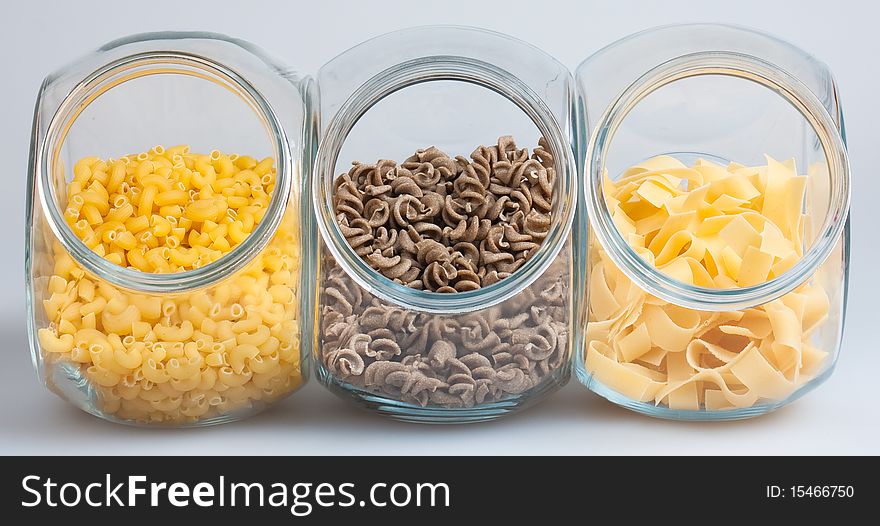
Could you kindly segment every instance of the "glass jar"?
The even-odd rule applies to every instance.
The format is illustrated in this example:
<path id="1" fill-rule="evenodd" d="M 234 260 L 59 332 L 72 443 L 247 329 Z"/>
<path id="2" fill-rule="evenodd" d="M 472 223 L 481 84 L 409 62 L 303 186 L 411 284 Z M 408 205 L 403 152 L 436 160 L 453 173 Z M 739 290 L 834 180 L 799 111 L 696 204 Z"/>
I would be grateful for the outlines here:
<path id="1" fill-rule="evenodd" d="M 767 35 L 724 25 L 686 25 L 647 30 L 608 46 L 581 63 L 576 72 L 582 133 L 584 203 L 590 218 L 586 268 L 589 297 L 578 316 L 586 338 L 575 359 L 575 371 L 582 384 L 615 403 L 650 416 L 688 420 L 738 419 L 763 414 L 790 403 L 823 382 L 832 372 L 838 356 L 847 301 L 849 170 L 843 135 L 843 119 L 836 84 L 827 67 L 802 50 Z"/>
<path id="2" fill-rule="evenodd" d="M 461 27 L 421 27 L 388 34 L 354 47 L 324 66 L 319 73 L 321 141 L 315 166 L 312 193 L 321 240 L 316 355 L 318 378 L 333 392 L 390 417 L 419 422 L 466 422 L 493 419 L 541 399 L 567 382 L 572 334 L 572 244 L 569 237 L 576 206 L 573 153 L 570 145 L 573 84 L 569 72 L 551 57 L 524 43 L 496 33 Z M 474 159 L 465 157 L 479 145 L 489 145 L 486 171 L 495 170 L 500 140 L 502 155 L 521 153 L 505 136 L 512 136 L 518 144 L 536 146 L 541 136 L 547 174 L 553 167 L 552 204 L 543 240 L 519 267 L 503 271 L 478 252 L 488 234 L 452 232 L 455 219 L 442 226 L 424 226 L 442 213 L 425 196 L 446 191 Z M 412 231 L 411 241 L 443 244 L 442 252 L 461 239 L 470 262 L 451 270 L 429 255 L 418 256 L 403 244 Z M 379 272 L 360 254 L 388 258 L 409 267 L 411 275 Z M 487 181 L 481 181 L 476 205 L 501 201 L 487 195 Z M 383 218 L 382 209 L 407 205 L 405 217 Z M 337 209 L 343 190 L 358 211 Z M 472 282 L 479 271 L 481 288 L 462 283 L 467 269 Z M 354 189 L 375 175 L 374 189 Z M 510 215 L 527 210 L 522 202 L 509 208 Z M 404 198 L 403 182 L 419 185 Z M 471 216 L 457 224 L 471 226 Z M 456 200 L 450 207 L 463 207 L 467 206 Z M 450 292 L 435 292 L 445 284 Z"/>
<path id="3" fill-rule="evenodd" d="M 305 262 L 301 213 L 302 171 L 315 150 L 312 119 L 307 118 L 314 83 L 284 68 L 248 43 L 208 33 L 154 33 L 119 39 L 48 76 L 37 99 L 30 159 L 26 256 L 30 340 L 35 369 L 50 390 L 94 416 L 126 424 L 210 425 L 242 418 L 295 391 L 308 379 L 308 352 L 301 348 L 301 335 L 310 329 L 301 312 L 310 308 L 312 282 L 303 279 Z"/>

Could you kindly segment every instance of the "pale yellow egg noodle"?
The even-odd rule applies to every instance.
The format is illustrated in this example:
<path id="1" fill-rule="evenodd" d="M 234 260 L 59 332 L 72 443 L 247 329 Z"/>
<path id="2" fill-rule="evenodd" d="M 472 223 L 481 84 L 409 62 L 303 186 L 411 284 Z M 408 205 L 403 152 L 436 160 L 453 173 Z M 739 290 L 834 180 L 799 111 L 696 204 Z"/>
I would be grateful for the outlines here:
<path id="1" fill-rule="evenodd" d="M 720 410 L 750 407 L 764 401 L 782 400 L 820 371 L 828 353 L 810 344 L 810 335 L 827 317 L 830 299 L 819 283 L 807 283 L 781 298 L 750 309 L 728 312 L 702 312 L 673 305 L 644 292 L 618 269 L 600 244 L 591 239 L 589 250 L 589 313 L 587 333 L 586 367 L 596 380 L 633 400 L 681 410 Z M 670 156 L 659 156 L 629 169 L 619 181 L 604 180 L 604 196 L 617 228 L 637 254 L 664 273 L 684 283 L 711 288 L 729 288 L 753 286 L 780 276 L 803 256 L 802 231 L 804 218 L 801 210 L 807 179 L 797 175 L 794 161 L 780 163 L 768 157 L 766 166 L 751 167 L 733 163 L 726 167 L 700 159 L 690 168 Z"/>
<path id="2" fill-rule="evenodd" d="M 54 271 L 48 282 L 45 310 L 51 323 L 37 332 L 47 368 L 62 361 L 77 364 L 98 393 L 101 412 L 121 419 L 142 422 L 189 423 L 221 415 L 284 396 L 302 384 L 300 365 L 299 306 L 300 239 L 297 212 L 288 208 L 270 244 L 245 269 L 209 288 L 172 296 L 138 294 L 122 290 L 86 273 L 57 241 L 53 243 Z M 158 145 L 148 152 L 105 161 L 91 156 L 75 163 L 73 180 L 68 184 L 65 218 L 71 229 L 89 248 L 115 264 L 149 273 L 170 273 L 195 269 L 217 260 L 241 243 L 263 218 L 274 190 L 276 174 L 271 157 L 262 160 L 214 151 L 207 155 L 191 153 L 186 145 L 165 149 Z"/>

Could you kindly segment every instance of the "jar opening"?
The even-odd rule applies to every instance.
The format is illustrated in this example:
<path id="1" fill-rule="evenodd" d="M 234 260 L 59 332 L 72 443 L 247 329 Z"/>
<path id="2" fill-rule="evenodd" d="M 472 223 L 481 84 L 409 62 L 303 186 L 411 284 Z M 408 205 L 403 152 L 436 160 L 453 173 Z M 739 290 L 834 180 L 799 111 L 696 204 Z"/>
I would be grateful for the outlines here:
<path id="1" fill-rule="evenodd" d="M 400 63 L 377 74 L 359 87 L 342 105 L 329 123 L 318 151 L 312 194 L 321 234 L 335 260 L 356 283 L 381 299 L 418 311 L 436 313 L 455 313 L 479 310 L 501 302 L 521 291 L 541 275 L 557 256 L 570 232 L 575 210 L 574 161 L 569 142 L 546 103 L 530 88 L 509 72 L 483 61 L 461 56 L 426 56 Z M 333 211 L 333 183 L 342 149 L 357 123 L 375 106 L 393 94 L 412 86 L 443 82 L 467 83 L 486 89 L 513 103 L 534 125 L 547 142 L 555 161 L 557 175 L 555 192 L 560 198 L 554 201 L 550 231 L 538 250 L 526 263 L 510 276 L 484 288 L 456 293 L 441 293 L 418 290 L 396 283 L 377 272 L 356 253 L 342 234 Z M 470 151 L 446 153 L 467 155 Z M 361 159 L 372 163 L 376 159 Z"/>
<path id="2" fill-rule="evenodd" d="M 173 51 L 157 51 L 130 55 L 109 63 L 91 73 L 66 96 L 49 123 L 45 141 L 36 161 L 38 190 L 47 222 L 59 243 L 86 271 L 120 288 L 149 293 L 181 292 L 207 286 L 243 268 L 268 244 L 282 218 L 292 185 L 291 157 L 283 129 L 273 109 L 256 88 L 230 68 L 200 55 Z M 123 267 L 105 259 L 93 251 L 68 227 L 63 215 L 63 190 L 70 174 L 65 174 L 65 161 L 72 172 L 73 139 L 77 142 L 76 155 L 122 155 L 148 149 L 161 141 L 178 140 L 190 143 L 215 134 L 221 142 L 192 144 L 208 152 L 218 147 L 239 153 L 241 132 L 250 140 L 259 142 L 275 161 L 276 185 L 263 218 L 243 241 L 218 259 L 198 268 L 174 273 L 149 273 Z M 126 112 L 131 119 L 109 130 L 94 130 L 95 122 L 110 122 Z M 157 128 L 169 132 L 173 137 L 150 137 L 148 144 L 140 144 L 139 136 Z M 238 125 L 242 115 L 250 117 L 250 128 Z M 218 99 L 232 100 L 231 109 L 217 103 Z M 179 122 L 180 112 L 194 117 L 186 122 Z M 108 149 L 105 140 L 122 150 Z M 215 121 L 210 123 L 208 112 Z M 261 142 L 256 136 L 265 136 Z"/>
<path id="3" fill-rule="evenodd" d="M 671 303 L 689 308 L 710 311 L 738 310 L 765 303 L 791 291 L 810 278 L 835 247 L 843 230 L 849 205 L 849 168 L 844 144 L 834 120 L 812 91 L 788 73 L 757 57 L 733 52 L 699 52 L 678 57 L 652 68 L 620 94 L 599 120 L 588 146 L 585 167 L 585 196 L 593 233 L 617 266 L 633 281 L 648 292 Z M 621 131 L 631 118 L 637 127 L 640 107 L 650 106 L 651 96 L 673 85 L 677 87 L 695 85 L 701 87 L 689 96 L 680 96 L 678 110 L 674 103 L 656 113 L 665 116 L 664 125 L 650 131 L 665 134 L 661 140 L 649 137 L 644 142 L 651 144 L 674 144 L 673 150 L 642 152 L 627 159 L 628 166 L 636 165 L 646 157 L 667 154 L 687 162 L 698 157 L 743 162 L 755 162 L 754 156 L 775 153 L 771 151 L 751 152 L 747 159 L 730 158 L 738 148 L 728 147 L 738 139 L 720 133 L 714 146 L 709 133 L 681 134 L 677 128 L 686 119 L 668 120 L 683 107 L 689 109 L 735 85 L 740 94 L 743 87 L 773 99 L 775 105 L 787 108 L 808 132 L 801 139 L 817 152 L 816 158 L 796 159 L 811 166 L 797 166 L 801 172 L 808 168 L 826 202 L 805 204 L 807 213 L 819 218 L 808 238 L 806 250 L 793 266 L 774 278 L 754 285 L 735 288 L 709 288 L 681 282 L 659 270 L 636 253 L 614 223 L 604 195 L 604 180 L 606 172 L 613 179 L 622 166 L 609 170 L 615 146 L 623 141 L 629 147 L 639 142 Z M 736 98 L 726 103 L 724 114 L 733 120 L 748 120 L 750 108 L 739 109 Z M 775 133 L 797 133 L 793 125 L 776 128 Z M 753 126 L 767 134 L 768 123 L 758 120 Z M 769 147 L 769 139 L 762 144 L 759 136 L 755 141 L 757 147 Z M 681 143 L 674 143 L 679 134 L 686 137 Z M 636 133 L 645 135 L 651 132 L 637 128 Z M 707 89 L 708 81 L 712 81 L 713 91 Z"/>

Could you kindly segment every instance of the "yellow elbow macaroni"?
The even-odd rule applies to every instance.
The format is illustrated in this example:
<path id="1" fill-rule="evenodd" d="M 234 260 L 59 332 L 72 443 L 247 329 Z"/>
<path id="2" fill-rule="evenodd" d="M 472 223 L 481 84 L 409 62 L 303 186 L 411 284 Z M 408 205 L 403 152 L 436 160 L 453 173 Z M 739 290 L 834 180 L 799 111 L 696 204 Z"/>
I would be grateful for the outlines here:
<path id="1" fill-rule="evenodd" d="M 750 407 L 758 403 L 783 399 L 823 370 L 828 353 L 811 344 L 811 334 L 828 318 L 829 296 L 816 279 L 777 300 L 749 309 L 727 312 L 702 312 L 673 305 L 645 292 L 625 275 L 591 236 L 589 251 L 589 300 L 585 358 L 587 371 L 599 382 L 635 401 L 652 403 L 679 410 L 720 410 Z M 802 210 L 807 178 L 797 175 L 793 162 L 781 163 L 769 158 L 767 166 L 749 167 L 733 163 L 726 167 L 702 160 L 689 168 L 673 158 L 662 155 L 627 170 L 619 181 L 604 180 L 604 195 L 615 225 L 637 254 L 661 271 L 682 282 L 708 288 L 745 287 L 763 283 L 784 273 L 803 255 Z"/>
<path id="2" fill-rule="evenodd" d="M 43 306 L 50 324 L 37 330 L 37 337 L 46 367 L 67 363 L 76 365 L 97 394 L 101 412 L 120 419 L 142 422 L 179 423 L 196 422 L 278 399 L 301 386 L 298 284 L 300 268 L 300 233 L 296 212 L 288 208 L 270 244 L 246 268 L 210 287 L 184 294 L 145 295 L 121 289 L 86 274 L 58 242 L 53 243 L 54 265 L 46 286 Z M 227 155 L 215 150 L 207 155 L 191 153 L 186 145 L 165 149 L 159 145 L 147 152 L 107 161 L 92 156 L 75 163 L 64 215 L 72 231 L 94 251 L 110 261 L 142 272 L 163 273 L 188 271 L 218 260 L 241 243 L 262 219 L 276 185 L 272 159 L 257 160 L 247 156 Z"/>

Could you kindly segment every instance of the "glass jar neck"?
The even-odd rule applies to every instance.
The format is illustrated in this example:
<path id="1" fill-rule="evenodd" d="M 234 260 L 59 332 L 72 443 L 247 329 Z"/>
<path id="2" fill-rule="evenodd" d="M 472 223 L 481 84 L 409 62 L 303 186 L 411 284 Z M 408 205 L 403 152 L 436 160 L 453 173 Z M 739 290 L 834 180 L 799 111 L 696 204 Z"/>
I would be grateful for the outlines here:
<path id="1" fill-rule="evenodd" d="M 156 51 L 130 55 L 109 63 L 91 73 L 67 95 L 50 121 L 43 146 L 37 152 L 35 167 L 39 198 L 49 226 L 60 244 L 81 267 L 98 278 L 121 288 L 146 293 L 174 293 L 198 289 L 218 282 L 242 269 L 267 246 L 281 221 L 291 191 L 293 166 L 287 138 L 274 110 L 254 86 L 234 71 L 221 64 L 200 55 L 171 51 Z M 68 228 L 59 205 L 61 196 L 57 195 L 53 180 L 67 135 L 79 115 L 103 94 L 122 83 L 139 78 L 159 74 L 187 75 L 220 85 L 235 94 L 254 111 L 264 127 L 271 142 L 277 164 L 277 184 L 263 219 L 246 239 L 223 257 L 200 268 L 169 274 L 147 273 L 116 265 L 91 250 Z"/>
<path id="2" fill-rule="evenodd" d="M 849 165 L 844 144 L 835 120 L 815 94 L 795 77 L 767 62 L 751 55 L 726 52 L 699 52 L 680 56 L 656 66 L 630 85 L 608 108 L 594 129 L 586 151 L 584 195 L 593 232 L 612 260 L 624 274 L 647 292 L 671 303 L 693 309 L 711 311 L 739 310 L 759 305 L 780 297 L 808 281 L 833 250 L 843 231 L 849 207 L 850 193 Z M 827 164 L 830 184 L 829 207 L 825 220 L 810 248 L 793 267 L 780 276 L 755 286 L 732 289 L 717 289 L 693 286 L 671 278 L 640 257 L 631 247 L 615 225 L 603 195 L 603 182 L 608 154 L 616 131 L 631 110 L 651 93 L 673 82 L 702 75 L 723 75 L 755 82 L 775 92 L 799 111 L 813 129 L 821 144 Z"/>
<path id="3" fill-rule="evenodd" d="M 480 310 L 499 303 L 521 292 L 543 274 L 559 253 L 570 233 L 576 207 L 575 164 L 569 139 L 560 127 L 547 104 L 530 88 L 509 72 L 484 61 L 467 57 L 442 55 L 422 57 L 397 64 L 375 75 L 362 85 L 343 103 L 328 125 L 319 147 L 313 177 L 312 193 L 319 231 L 336 262 L 359 285 L 379 298 L 407 309 L 438 314 L 453 314 Z M 470 83 L 487 88 L 510 100 L 533 121 L 541 134 L 547 141 L 556 164 L 558 186 L 555 190 L 560 198 L 559 206 L 554 208 L 551 229 L 538 251 L 511 276 L 484 288 L 451 294 L 417 290 L 395 282 L 378 273 L 356 254 L 340 230 L 334 213 L 332 189 L 336 166 L 342 146 L 360 118 L 382 99 L 406 87 L 433 81 L 454 81 Z"/>

